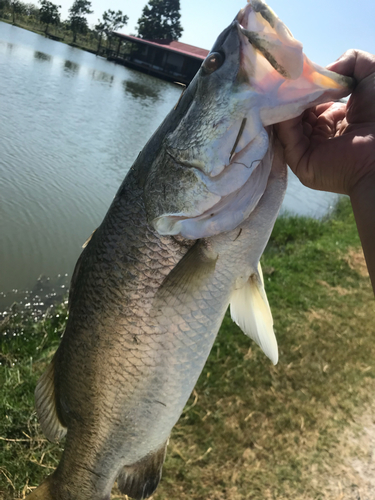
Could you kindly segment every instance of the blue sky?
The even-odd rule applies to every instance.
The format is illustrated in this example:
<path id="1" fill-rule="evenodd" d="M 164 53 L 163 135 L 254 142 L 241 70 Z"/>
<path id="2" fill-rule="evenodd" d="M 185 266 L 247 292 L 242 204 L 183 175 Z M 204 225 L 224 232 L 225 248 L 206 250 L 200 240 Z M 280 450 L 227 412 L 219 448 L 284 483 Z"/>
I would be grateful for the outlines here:
<path id="1" fill-rule="evenodd" d="M 296 38 L 302 42 L 307 56 L 315 62 L 324 66 L 338 58 L 346 49 L 357 48 L 375 53 L 375 0 L 359 0 L 355 2 L 347 0 L 270 0 L 270 6 L 288 27 Z M 239 9 L 246 5 L 246 0 L 180 0 L 181 8 L 181 21 L 184 31 L 180 41 L 204 48 L 210 49 L 220 32 L 232 21 Z M 106 9 L 120 10 L 129 16 L 129 23 L 119 31 L 128 34 L 136 34 L 135 27 L 147 0 L 92 0 L 92 8 L 95 12 L 87 17 L 90 25 L 95 24 Z M 63 20 L 68 16 L 68 10 L 74 0 L 59 0 Z"/>

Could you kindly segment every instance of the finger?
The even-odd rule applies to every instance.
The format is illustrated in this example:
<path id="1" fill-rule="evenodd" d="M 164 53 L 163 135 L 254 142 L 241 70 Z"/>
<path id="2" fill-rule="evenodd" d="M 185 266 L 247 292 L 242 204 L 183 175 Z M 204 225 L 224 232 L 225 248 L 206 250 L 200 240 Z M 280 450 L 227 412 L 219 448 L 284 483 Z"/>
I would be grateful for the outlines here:
<path id="1" fill-rule="evenodd" d="M 322 114 L 324 113 L 334 105 L 335 103 L 334 101 L 330 101 L 330 102 L 325 103 L 315 106 L 314 111 L 316 116 L 318 117 Z"/>
<path id="2" fill-rule="evenodd" d="M 308 138 L 304 133 L 304 126 L 301 116 L 278 124 L 274 126 L 277 135 L 284 148 L 286 161 L 295 174 L 298 167 L 298 165 L 301 159 L 305 154 L 309 146 L 310 142 Z"/>
<path id="3" fill-rule="evenodd" d="M 328 136 L 334 134 L 337 122 L 342 121 L 345 116 L 346 106 L 344 103 L 339 103 L 331 102 L 318 105 L 305 111 L 302 116 L 275 125 L 276 132 L 282 144 L 286 150 L 288 161 L 299 161 L 298 156 L 302 157 L 309 145 L 307 140 L 318 126 L 321 132 L 325 130 L 324 136 Z"/>
<path id="4" fill-rule="evenodd" d="M 305 111 L 302 118 L 302 122 L 310 125 L 313 127 L 315 124 L 317 120 L 317 116 L 313 109 L 309 109 Z"/>
<path id="5" fill-rule="evenodd" d="M 323 117 L 328 120 L 333 124 L 338 123 L 336 122 L 341 121 L 345 118 L 347 111 L 347 107 L 346 103 L 335 102 L 328 108 L 319 115 L 319 118 Z"/>
<path id="6" fill-rule="evenodd" d="M 354 77 L 357 81 L 357 85 L 352 94 L 348 102 L 347 109 L 347 116 L 348 122 L 352 123 L 371 122 L 375 121 L 375 102 L 374 97 L 375 75 L 375 55 L 363 51 L 351 49 L 344 54 L 334 63 L 329 65 L 329 69 L 345 75 Z"/>
<path id="7" fill-rule="evenodd" d="M 314 126 L 317 120 L 321 115 L 326 113 L 330 108 L 334 107 L 338 104 L 342 105 L 343 106 L 343 110 L 345 110 L 346 106 L 346 104 L 333 102 L 332 101 L 330 102 L 321 104 L 314 107 L 308 109 L 303 113 L 302 117 L 302 121 L 305 122 L 309 123 L 310 125 Z"/>
<path id="8" fill-rule="evenodd" d="M 343 121 L 345 117 L 346 113 L 346 107 L 341 103 L 332 103 L 332 105 L 318 116 L 315 124 L 313 128 L 313 135 L 314 139 L 318 139 L 325 140 L 329 139 L 335 136 L 337 132 L 338 127 Z"/>
<path id="9" fill-rule="evenodd" d="M 307 121 L 303 121 L 302 123 L 303 133 L 306 137 L 310 138 L 312 134 L 313 130 L 313 126 L 308 122 Z"/>
<path id="10" fill-rule="evenodd" d="M 362 80 L 361 80 L 353 92 L 347 104 L 347 118 L 349 123 L 356 123 L 375 122 L 375 72 Z"/>
<path id="11" fill-rule="evenodd" d="M 342 75 L 354 77 L 357 82 L 362 80 L 371 74 L 375 72 L 375 55 L 359 50 L 351 49 L 346 52 L 336 61 L 327 66 L 328 70 L 334 71 Z"/>

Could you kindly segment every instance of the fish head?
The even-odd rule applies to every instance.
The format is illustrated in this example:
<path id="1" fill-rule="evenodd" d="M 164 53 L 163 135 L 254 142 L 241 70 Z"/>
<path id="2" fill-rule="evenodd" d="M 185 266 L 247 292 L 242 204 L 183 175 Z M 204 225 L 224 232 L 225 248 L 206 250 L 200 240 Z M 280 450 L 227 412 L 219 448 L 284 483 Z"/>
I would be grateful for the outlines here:
<path id="1" fill-rule="evenodd" d="M 162 147 L 149 173 L 145 189 L 146 206 L 152 223 L 160 234 L 179 235 L 189 239 L 207 237 L 233 229 L 249 216 L 265 191 L 273 160 L 272 135 L 272 124 L 297 116 L 309 106 L 348 95 L 352 87 L 352 80 L 329 71 L 313 63 L 304 55 L 302 45 L 269 7 L 260 0 L 250 0 L 228 27 L 219 37 L 175 110 L 175 126 L 166 133 Z"/>

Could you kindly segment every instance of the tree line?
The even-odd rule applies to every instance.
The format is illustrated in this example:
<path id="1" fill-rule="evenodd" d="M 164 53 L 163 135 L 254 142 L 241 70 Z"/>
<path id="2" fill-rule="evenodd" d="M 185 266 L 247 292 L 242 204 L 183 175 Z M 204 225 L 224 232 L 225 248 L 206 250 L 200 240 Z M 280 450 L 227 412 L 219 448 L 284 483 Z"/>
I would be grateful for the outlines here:
<path id="1" fill-rule="evenodd" d="M 43 25 L 45 34 L 49 35 L 49 26 L 60 26 L 64 29 L 72 31 L 73 43 L 76 43 L 78 34 L 85 35 L 90 31 L 94 32 L 98 41 L 98 52 L 103 38 L 110 40 L 112 32 L 120 29 L 127 24 L 129 18 L 120 10 L 116 11 L 109 9 L 102 14 L 102 19 L 98 19 L 98 23 L 90 30 L 86 16 L 93 13 L 90 0 L 75 0 L 69 10 L 68 19 L 62 21 L 60 12 L 61 6 L 49 0 L 39 0 L 39 6 L 32 3 L 26 3 L 21 0 L 0 0 L 0 15 L 3 19 L 10 18 L 14 25 L 18 16 L 26 17 L 30 21 L 39 23 Z M 178 40 L 181 36 L 183 31 L 180 20 L 180 0 L 149 0 L 148 4 L 143 8 L 142 15 L 138 20 L 136 28 L 138 37 L 151 40 L 162 39 Z"/>

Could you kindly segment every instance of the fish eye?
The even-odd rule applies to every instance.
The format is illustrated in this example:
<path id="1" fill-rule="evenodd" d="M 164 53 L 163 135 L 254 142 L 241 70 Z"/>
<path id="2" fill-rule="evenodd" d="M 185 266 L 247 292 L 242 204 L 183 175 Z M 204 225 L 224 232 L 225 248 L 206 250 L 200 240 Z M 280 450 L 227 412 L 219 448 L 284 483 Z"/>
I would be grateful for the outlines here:
<path id="1" fill-rule="evenodd" d="M 204 61 L 202 65 L 202 70 L 203 68 L 205 74 L 211 74 L 221 67 L 224 62 L 224 55 L 220 52 L 214 52 L 210 54 L 209 54 L 207 58 Z"/>

